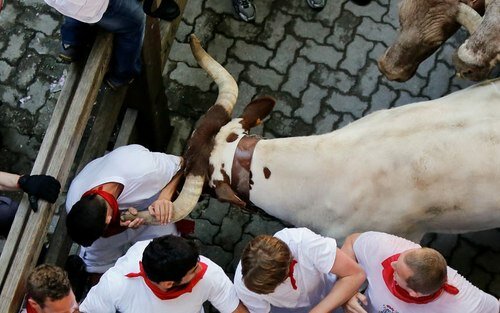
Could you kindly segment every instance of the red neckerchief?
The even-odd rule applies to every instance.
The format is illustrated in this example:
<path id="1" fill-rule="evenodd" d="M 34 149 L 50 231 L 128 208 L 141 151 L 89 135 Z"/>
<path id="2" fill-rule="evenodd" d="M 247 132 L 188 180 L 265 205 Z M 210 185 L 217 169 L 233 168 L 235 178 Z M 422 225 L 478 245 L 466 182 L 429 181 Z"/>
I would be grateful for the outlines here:
<path id="1" fill-rule="evenodd" d="M 107 238 L 122 232 L 128 228 L 120 225 L 120 212 L 118 207 L 118 203 L 116 199 L 112 194 L 107 192 L 102 189 L 102 186 L 99 186 L 98 188 L 87 191 L 81 196 L 83 197 L 96 194 L 103 198 L 110 206 L 112 210 L 112 218 L 110 222 L 107 226 L 102 236 L 103 237 Z"/>
<path id="2" fill-rule="evenodd" d="M 395 254 L 382 262 L 383 269 L 382 274 L 384 280 L 387 287 L 395 297 L 407 303 L 424 304 L 431 302 L 438 298 L 444 291 L 450 294 L 455 295 L 459 293 L 459 290 L 455 287 L 446 283 L 438 291 L 433 294 L 425 296 L 419 297 L 414 297 L 410 296 L 408 292 L 397 284 L 394 278 L 394 269 L 391 265 L 391 263 L 397 261 L 400 255 L 401 254 Z"/>
<path id="3" fill-rule="evenodd" d="M 31 304 L 28 300 L 30 299 L 32 298 L 28 298 L 28 299 L 26 302 L 26 313 L 37 313 L 37 312 L 33 306 Z"/>
<path id="4" fill-rule="evenodd" d="M 176 287 L 170 288 L 169 290 L 165 291 L 161 289 L 150 280 L 147 277 L 144 271 L 143 267 L 142 262 L 139 262 L 139 266 L 140 270 L 138 273 L 130 273 L 124 276 L 129 278 L 142 277 L 146 284 L 155 295 L 157 297 L 162 300 L 169 300 L 174 299 L 186 293 L 190 293 L 196 284 L 202 279 L 208 268 L 207 264 L 200 262 L 197 263 L 200 265 L 200 270 L 196 274 L 194 278 L 186 285 L 181 287 L 182 288 Z"/>
<path id="5" fill-rule="evenodd" d="M 290 278 L 292 287 L 295 290 L 297 290 L 296 280 L 293 275 L 294 273 L 294 268 L 297 263 L 298 262 L 294 259 L 290 262 L 288 276 Z"/>

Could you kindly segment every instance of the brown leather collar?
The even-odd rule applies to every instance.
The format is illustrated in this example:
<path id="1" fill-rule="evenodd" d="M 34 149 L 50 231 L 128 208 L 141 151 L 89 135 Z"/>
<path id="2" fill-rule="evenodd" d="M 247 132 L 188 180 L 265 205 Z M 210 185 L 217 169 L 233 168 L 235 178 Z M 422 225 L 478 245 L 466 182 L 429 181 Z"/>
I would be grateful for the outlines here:
<path id="1" fill-rule="evenodd" d="M 233 161 L 231 175 L 231 188 L 237 193 L 240 198 L 248 203 L 249 201 L 249 192 L 253 183 L 251 180 L 251 173 L 250 169 L 254 150 L 257 143 L 261 138 L 250 135 L 245 135 L 240 140 L 236 148 Z"/>

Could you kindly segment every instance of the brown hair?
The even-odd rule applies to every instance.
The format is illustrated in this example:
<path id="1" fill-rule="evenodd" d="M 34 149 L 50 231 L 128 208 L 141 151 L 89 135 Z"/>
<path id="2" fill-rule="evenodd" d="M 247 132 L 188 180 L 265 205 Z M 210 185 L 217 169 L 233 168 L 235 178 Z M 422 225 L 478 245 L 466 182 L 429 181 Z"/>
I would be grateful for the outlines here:
<path id="1" fill-rule="evenodd" d="M 241 263 L 242 265 L 242 274 L 244 283 L 247 288 L 252 291 L 259 294 L 268 294 L 273 292 L 277 286 L 283 282 L 287 278 L 290 264 L 292 260 L 292 256 L 289 248 L 284 242 L 277 238 L 267 235 L 260 235 L 253 239 L 243 250 Z"/>
<path id="2" fill-rule="evenodd" d="M 51 301 L 59 300 L 67 296 L 71 290 L 71 286 L 66 272 L 62 269 L 56 266 L 47 264 L 43 264 L 35 268 L 28 277 L 27 286 L 27 290 L 28 296 L 32 298 L 38 305 L 43 308 L 47 298 Z"/>
<path id="3" fill-rule="evenodd" d="M 406 282 L 409 288 L 425 295 L 429 295 L 436 292 L 446 283 L 447 277 L 447 266 L 446 261 L 442 255 L 436 250 L 429 248 L 422 248 L 420 249 L 416 249 L 407 253 L 404 257 L 405 264 L 413 271 L 413 275 Z"/>

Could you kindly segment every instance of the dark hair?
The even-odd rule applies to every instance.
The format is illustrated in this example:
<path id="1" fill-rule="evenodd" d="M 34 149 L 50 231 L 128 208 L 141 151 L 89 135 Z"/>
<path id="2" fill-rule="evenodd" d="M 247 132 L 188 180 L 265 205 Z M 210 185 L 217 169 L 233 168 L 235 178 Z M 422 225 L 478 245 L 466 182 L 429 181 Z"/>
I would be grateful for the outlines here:
<path id="1" fill-rule="evenodd" d="M 199 259 L 199 252 L 194 242 L 183 238 L 172 235 L 167 235 L 152 240 L 144 250 L 142 258 L 142 262 L 145 273 L 150 280 L 156 283 L 171 281 L 179 283 L 189 270 L 195 267 Z"/>
<path id="2" fill-rule="evenodd" d="M 242 275 L 245 286 L 250 290 L 258 294 L 268 294 L 274 292 L 277 286 L 281 284 L 287 278 L 289 267 L 293 257 L 287 244 L 278 238 L 268 235 L 259 235 L 249 242 L 242 252 L 241 264 L 242 268 Z"/>
<path id="3" fill-rule="evenodd" d="M 70 294 L 71 286 L 67 274 L 64 270 L 56 266 L 47 264 L 42 264 L 34 269 L 30 274 L 27 281 L 27 290 L 28 296 L 32 298 L 42 309 L 45 305 L 45 302 L 47 298 L 52 301 L 60 300 Z"/>
<path id="4" fill-rule="evenodd" d="M 106 227 L 106 220 L 107 208 L 104 200 L 94 194 L 80 198 L 82 199 L 75 203 L 66 218 L 67 230 L 69 235 L 73 241 L 85 247 L 89 246 L 100 237 L 102 236 Z"/>

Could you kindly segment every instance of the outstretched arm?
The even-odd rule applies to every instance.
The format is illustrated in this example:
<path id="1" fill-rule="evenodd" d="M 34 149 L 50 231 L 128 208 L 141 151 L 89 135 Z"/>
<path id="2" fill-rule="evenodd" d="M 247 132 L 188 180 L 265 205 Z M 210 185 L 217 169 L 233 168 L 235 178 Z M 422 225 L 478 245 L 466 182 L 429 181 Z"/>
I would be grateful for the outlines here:
<path id="1" fill-rule="evenodd" d="M 353 297 L 357 292 L 359 288 L 366 279 L 365 273 L 359 265 L 344 252 L 337 248 L 335 261 L 330 271 L 333 274 L 337 275 L 338 278 L 329 294 L 309 312 L 314 313 L 324 313 L 329 312 L 339 307 Z"/>
<path id="2" fill-rule="evenodd" d="M 148 209 L 151 215 L 154 215 L 159 222 L 164 225 L 170 222 L 172 217 L 172 213 L 173 205 L 171 200 L 183 175 L 183 165 L 185 161 L 181 160 L 181 165 L 179 170 L 174 176 L 167 184 L 162 190 L 159 195 L 157 200 L 150 205 Z"/>
<path id="3" fill-rule="evenodd" d="M 5 191 L 16 191 L 21 190 L 17 183 L 20 177 L 19 175 L 9 173 L 5 172 L 0 172 L 0 190 Z"/>
<path id="4" fill-rule="evenodd" d="M 21 190 L 27 193 L 30 197 L 30 203 L 35 212 L 37 208 L 37 199 L 40 198 L 52 203 L 56 201 L 59 194 L 61 185 L 58 180 L 51 176 L 45 175 L 25 175 L 21 176 L 5 172 L 0 172 L 0 190 L 11 191 L 16 191 Z"/>
<path id="5" fill-rule="evenodd" d="M 367 313 L 363 306 L 363 305 L 367 306 L 367 298 L 362 293 L 358 292 L 351 298 L 347 301 L 343 307 L 345 312 L 346 313 Z M 357 262 L 357 259 L 355 255 L 353 247 L 354 243 L 361 234 L 362 233 L 354 233 L 347 237 L 341 249 L 345 254 L 353 260 Z"/>

